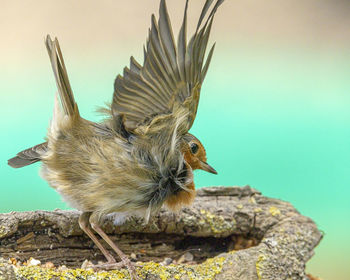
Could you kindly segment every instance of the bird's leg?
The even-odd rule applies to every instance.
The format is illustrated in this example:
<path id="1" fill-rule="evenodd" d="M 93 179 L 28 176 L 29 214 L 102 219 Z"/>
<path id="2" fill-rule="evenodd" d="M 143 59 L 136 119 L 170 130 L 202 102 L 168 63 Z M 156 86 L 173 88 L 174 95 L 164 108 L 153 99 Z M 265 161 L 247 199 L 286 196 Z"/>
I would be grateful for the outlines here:
<path id="1" fill-rule="evenodd" d="M 95 222 L 94 216 L 91 216 L 89 220 L 91 226 L 104 240 L 118 255 L 121 259 L 122 260 L 122 265 L 121 264 L 121 263 L 116 263 L 112 264 L 111 262 L 101 266 L 106 269 L 120 268 L 121 266 L 126 266 L 130 274 L 132 280 L 134 280 L 138 279 L 136 272 L 135 266 L 134 265 L 129 259 L 116 245 L 109 237 L 101 228 L 98 223 L 99 222 Z"/>
<path id="2" fill-rule="evenodd" d="M 80 215 L 79 220 L 79 225 L 82 230 L 90 237 L 97 247 L 98 247 L 105 257 L 107 259 L 108 263 L 116 263 L 116 261 L 114 257 L 109 253 L 107 249 L 103 247 L 103 246 L 91 230 L 90 231 L 89 224 L 89 219 L 92 213 L 90 212 L 84 212 Z"/>

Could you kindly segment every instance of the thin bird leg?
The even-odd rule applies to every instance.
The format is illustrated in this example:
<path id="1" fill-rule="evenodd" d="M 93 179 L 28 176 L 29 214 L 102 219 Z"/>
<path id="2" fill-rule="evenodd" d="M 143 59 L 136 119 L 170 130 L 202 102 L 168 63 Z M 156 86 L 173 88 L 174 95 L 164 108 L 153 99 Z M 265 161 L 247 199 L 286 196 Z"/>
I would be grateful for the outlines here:
<path id="1" fill-rule="evenodd" d="M 129 260 L 129 259 L 116 245 L 101 228 L 96 222 L 92 221 L 93 219 L 92 220 L 90 216 L 90 224 L 93 229 L 105 240 L 108 244 L 118 255 L 121 258 L 122 262 L 127 268 L 131 276 L 131 279 L 137 279 L 137 276 L 134 264 Z M 106 263 L 106 267 L 109 267 L 108 263 L 107 265 Z M 120 265 L 118 262 L 116 265 Z M 109 265 L 112 266 L 112 265 L 113 264 Z"/>
<path id="2" fill-rule="evenodd" d="M 90 212 L 84 212 L 80 215 L 79 220 L 79 225 L 82 230 L 90 237 L 97 247 L 98 247 L 105 257 L 107 259 L 108 263 L 116 263 L 116 261 L 114 257 L 109 253 L 107 249 L 103 247 L 103 246 L 91 230 L 90 231 L 89 224 L 89 219 L 92 213 Z"/>

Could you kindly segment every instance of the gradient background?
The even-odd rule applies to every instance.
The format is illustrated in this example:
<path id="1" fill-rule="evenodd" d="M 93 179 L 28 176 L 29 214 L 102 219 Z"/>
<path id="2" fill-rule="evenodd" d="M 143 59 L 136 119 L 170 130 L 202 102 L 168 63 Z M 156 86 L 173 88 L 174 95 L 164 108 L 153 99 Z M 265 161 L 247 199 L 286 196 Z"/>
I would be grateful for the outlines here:
<path id="1" fill-rule="evenodd" d="M 249 185 L 260 190 L 265 195 L 289 201 L 302 213 L 313 218 L 325 235 L 313 258 L 308 264 L 307 271 L 326 279 L 349 279 L 350 271 L 349 246 L 350 214 L 350 140 L 350 1 L 330 0 L 272 0 L 268 1 L 248 0 L 227 0 L 218 11 L 213 27 L 211 41 L 218 44 L 202 92 L 198 115 L 192 131 L 207 147 L 209 161 L 220 173 L 216 176 L 199 171 L 196 175 L 197 186 L 223 185 Z M 1 134 L 0 169 L 1 175 L 0 212 L 63 208 L 67 208 L 58 195 L 38 175 L 39 163 L 17 171 L 6 166 L 6 160 L 21 150 L 43 141 L 52 110 L 56 87 L 44 44 L 44 36 L 48 33 L 59 38 L 75 95 L 82 116 L 96 121 L 100 117 L 93 112 L 96 106 L 112 99 L 114 77 L 128 64 L 130 54 L 142 62 L 142 46 L 145 41 L 151 13 L 157 13 L 159 0 L 99 1 L 30 1 L 0 1 L 0 58 Z M 168 6 L 176 34 L 182 19 L 184 1 L 169 0 Z M 190 5 L 190 28 L 194 27 L 203 1 L 191 0 Z"/>

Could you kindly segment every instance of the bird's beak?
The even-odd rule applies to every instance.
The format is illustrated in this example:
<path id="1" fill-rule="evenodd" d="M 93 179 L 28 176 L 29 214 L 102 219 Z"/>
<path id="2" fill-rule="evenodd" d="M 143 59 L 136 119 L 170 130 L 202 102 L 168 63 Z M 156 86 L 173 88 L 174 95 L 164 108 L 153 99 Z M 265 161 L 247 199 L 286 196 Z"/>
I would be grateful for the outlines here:
<path id="1" fill-rule="evenodd" d="M 208 172 L 215 174 L 217 174 L 217 171 L 207 163 L 202 161 L 200 163 L 201 168 L 200 166 L 200 170 L 201 169 Z"/>

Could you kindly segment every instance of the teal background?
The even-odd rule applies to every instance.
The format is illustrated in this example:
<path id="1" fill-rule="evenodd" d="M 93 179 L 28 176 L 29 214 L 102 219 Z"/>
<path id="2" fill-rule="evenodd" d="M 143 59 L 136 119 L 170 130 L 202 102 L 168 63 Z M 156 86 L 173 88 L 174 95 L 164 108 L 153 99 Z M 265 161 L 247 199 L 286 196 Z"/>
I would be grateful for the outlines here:
<path id="1" fill-rule="evenodd" d="M 197 187 L 217 185 L 249 185 L 260 190 L 265 195 L 289 201 L 303 214 L 312 218 L 326 235 L 308 264 L 307 271 L 324 279 L 349 279 L 350 270 L 348 253 L 350 248 L 348 240 L 350 225 L 349 183 L 350 179 L 350 51 L 350 6 L 348 1 L 273 1 L 266 3 L 243 1 L 225 1 L 217 15 L 212 32 L 212 42 L 217 41 L 215 53 L 203 87 L 197 118 L 191 132 L 201 140 L 207 149 L 208 161 L 220 174 L 216 176 L 197 170 L 195 177 Z M 116 1 L 75 1 L 39 1 L 35 2 L 1 1 L 0 22 L 1 44 L 0 63 L 1 132 L 0 169 L 1 174 L 0 197 L 0 212 L 67 208 L 57 193 L 38 176 L 39 164 L 16 170 L 7 166 L 5 162 L 19 151 L 43 141 L 53 108 L 53 99 L 56 88 L 43 40 L 47 33 L 59 37 L 73 88 L 82 116 L 96 121 L 100 117 L 93 112 L 97 106 L 111 100 L 114 78 L 128 62 L 131 53 L 142 62 L 142 49 L 150 19 L 150 14 L 157 11 L 158 1 L 140 2 L 133 0 L 128 2 Z M 180 26 L 183 4 L 176 1 L 167 1 L 174 26 Z M 193 27 L 202 2 L 193 0 L 189 28 Z"/>

